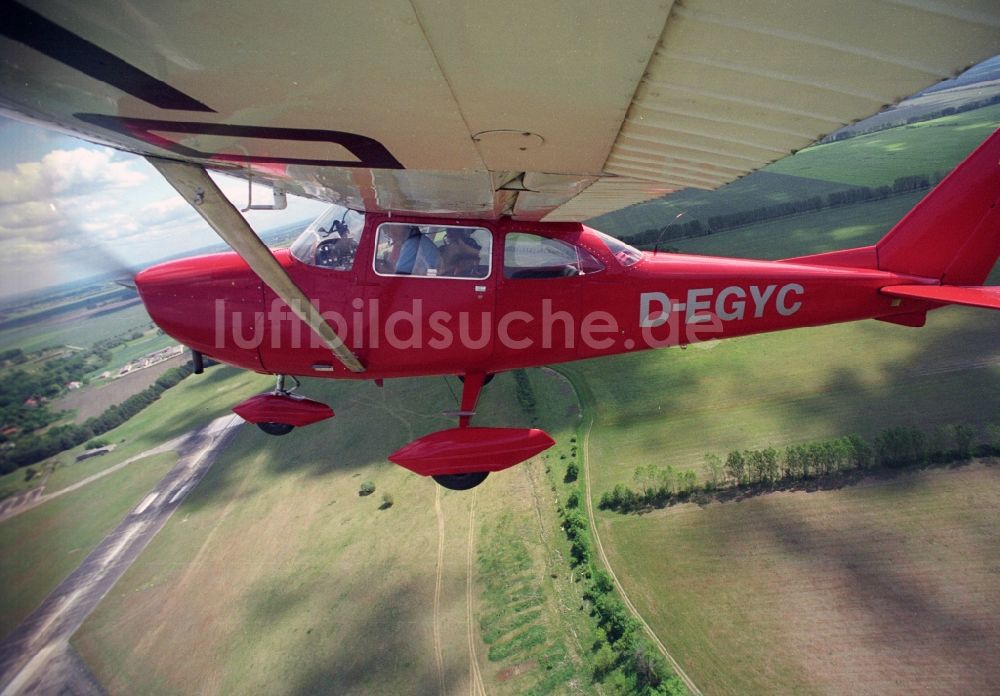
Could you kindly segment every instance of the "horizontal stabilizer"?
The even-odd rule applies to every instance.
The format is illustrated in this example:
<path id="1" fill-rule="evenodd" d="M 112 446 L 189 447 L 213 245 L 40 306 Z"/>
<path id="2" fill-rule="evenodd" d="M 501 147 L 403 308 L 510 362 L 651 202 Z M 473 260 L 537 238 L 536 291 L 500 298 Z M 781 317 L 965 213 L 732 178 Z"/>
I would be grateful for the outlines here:
<path id="1" fill-rule="evenodd" d="M 943 286 L 897 285 L 880 289 L 883 294 L 895 297 L 919 299 L 950 304 L 955 304 L 1000 310 L 1000 286 L 981 287 Z"/>

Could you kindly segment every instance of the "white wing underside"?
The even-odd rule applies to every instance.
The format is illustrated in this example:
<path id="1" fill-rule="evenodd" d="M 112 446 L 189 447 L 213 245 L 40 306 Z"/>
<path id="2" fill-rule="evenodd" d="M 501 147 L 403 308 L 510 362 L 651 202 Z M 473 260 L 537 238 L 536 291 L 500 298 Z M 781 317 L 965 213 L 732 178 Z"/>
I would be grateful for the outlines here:
<path id="1" fill-rule="evenodd" d="M 1000 51 L 1000 6 L 993 0 L 698 0 L 615 3 L 593 0 L 477 2 L 371 0 L 301 5 L 247 0 L 223 12 L 207 3 L 72 1 L 24 4 L 49 21 L 210 109 L 157 105 L 96 77 L 71 58 L 56 59 L 7 31 L 0 39 L 0 105 L 7 111 L 140 154 L 186 160 L 272 182 L 288 191 L 361 209 L 486 218 L 508 214 L 524 219 L 583 220 L 686 187 L 715 189 Z M 395 164 L 366 154 L 347 136 L 359 136 L 378 145 Z M 333 132 L 344 137 L 302 137 Z"/>

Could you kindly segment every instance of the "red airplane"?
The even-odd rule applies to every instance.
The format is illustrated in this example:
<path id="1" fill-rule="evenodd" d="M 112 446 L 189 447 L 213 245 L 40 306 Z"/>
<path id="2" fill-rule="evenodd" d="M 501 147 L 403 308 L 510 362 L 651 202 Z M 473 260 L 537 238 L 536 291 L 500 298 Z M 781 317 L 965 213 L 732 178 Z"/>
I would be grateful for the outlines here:
<path id="1" fill-rule="evenodd" d="M 373 380 L 420 375 L 460 375 L 464 382 L 457 427 L 421 437 L 389 458 L 450 488 L 467 489 L 553 443 L 541 430 L 472 427 L 479 392 L 492 375 L 505 370 L 786 329 L 871 318 L 920 327 L 928 311 L 950 303 L 1000 309 L 1000 290 L 981 287 L 1000 253 L 1000 135 L 994 134 L 875 246 L 774 262 L 644 253 L 578 222 L 685 187 L 718 187 L 999 51 L 1000 8 L 991 0 L 971 0 L 959 7 L 866 2 L 854 8 L 829 0 L 774 5 L 770 0 L 696 0 L 618 5 L 583 0 L 569 17 L 557 4 L 535 3 L 335 3 L 301 16 L 268 2 L 246 0 L 238 24 L 194 5 L 136 2 L 113 14 L 73 5 L 5 1 L 0 38 L 0 110 L 145 156 L 236 251 L 153 266 L 135 280 L 156 324 L 201 355 L 277 377 L 276 389 L 237 405 L 236 412 L 273 435 L 331 417 L 331 408 L 293 393 L 285 378 L 299 376 Z M 287 250 L 269 251 L 208 175 L 207 168 L 272 184 L 277 209 L 289 192 L 335 203 Z"/>
<path id="2" fill-rule="evenodd" d="M 276 251 L 273 258 L 339 336 L 341 359 L 332 359 L 330 347 L 234 252 L 163 263 L 141 272 L 135 281 L 150 315 L 163 330 L 196 352 L 246 369 L 280 375 L 275 392 L 242 403 L 233 410 L 268 433 L 280 434 L 334 415 L 327 406 L 286 391 L 283 375 L 376 380 L 397 377 L 459 374 L 464 380 L 458 427 L 424 436 L 392 454 L 388 459 L 451 488 L 473 488 L 491 472 L 517 464 L 554 443 L 538 429 L 480 428 L 470 426 L 480 391 L 488 377 L 507 370 L 765 332 L 873 318 L 912 327 L 923 326 L 928 311 L 951 303 L 1000 309 L 1000 287 L 981 287 L 1000 253 L 1000 130 L 996 131 L 876 245 L 774 262 L 644 252 L 579 223 L 522 222 L 510 218 L 469 220 L 361 213 L 337 206 L 322 214 L 290 248 Z M 214 192 L 218 207 L 232 206 Z"/>

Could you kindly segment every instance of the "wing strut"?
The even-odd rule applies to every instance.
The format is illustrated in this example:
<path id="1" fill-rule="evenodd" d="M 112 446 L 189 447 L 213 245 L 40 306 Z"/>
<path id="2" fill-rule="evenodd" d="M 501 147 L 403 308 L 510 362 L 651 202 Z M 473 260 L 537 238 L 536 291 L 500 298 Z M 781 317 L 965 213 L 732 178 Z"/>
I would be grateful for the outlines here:
<path id="1" fill-rule="evenodd" d="M 296 315 L 316 332 L 339 361 L 351 372 L 359 373 L 364 371 L 364 367 L 309 299 L 287 274 L 265 244 L 257 236 L 243 217 L 222 193 L 203 167 L 159 158 L 146 158 L 208 223 L 222 239 L 230 245 L 247 263 L 254 272 L 283 300 Z"/>

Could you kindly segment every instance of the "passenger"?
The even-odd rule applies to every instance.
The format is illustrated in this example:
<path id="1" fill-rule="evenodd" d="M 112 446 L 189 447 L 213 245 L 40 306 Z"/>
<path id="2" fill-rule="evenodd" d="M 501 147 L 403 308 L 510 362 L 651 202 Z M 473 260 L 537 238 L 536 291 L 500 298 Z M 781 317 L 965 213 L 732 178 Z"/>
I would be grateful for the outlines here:
<path id="1" fill-rule="evenodd" d="M 401 254 L 403 244 L 409 233 L 408 227 L 403 225 L 390 225 L 384 228 L 386 236 L 388 239 L 388 249 L 386 253 L 380 257 L 376 257 L 376 270 L 381 273 L 386 274 L 390 274 L 394 272 Z"/>
<path id="2" fill-rule="evenodd" d="M 389 228 L 394 244 L 393 252 L 389 253 L 392 260 L 394 249 L 399 248 L 398 256 L 394 268 L 394 273 L 404 275 L 436 275 L 441 258 L 439 250 L 431 238 L 420 231 L 419 227 L 413 225 L 409 226 L 400 226 L 396 229 L 406 230 L 406 234 L 400 247 L 397 235 L 393 233 L 395 228 Z"/>
<path id="3" fill-rule="evenodd" d="M 444 247 L 440 250 L 441 258 L 441 264 L 440 275 L 455 277 L 481 277 L 476 268 L 479 266 L 481 246 L 472 236 L 472 230 L 461 228 L 450 228 L 446 231 Z"/>

